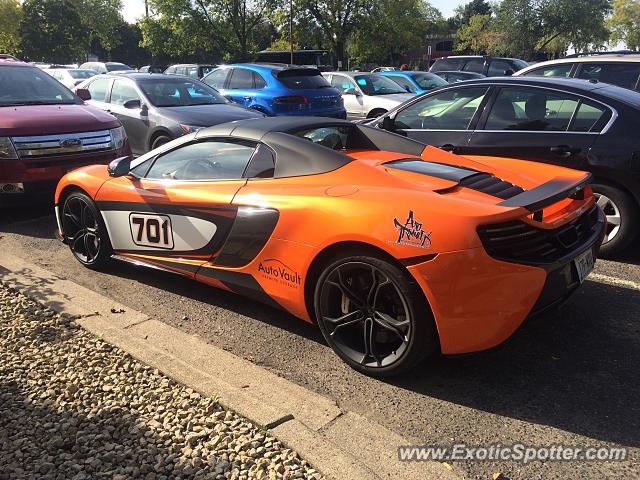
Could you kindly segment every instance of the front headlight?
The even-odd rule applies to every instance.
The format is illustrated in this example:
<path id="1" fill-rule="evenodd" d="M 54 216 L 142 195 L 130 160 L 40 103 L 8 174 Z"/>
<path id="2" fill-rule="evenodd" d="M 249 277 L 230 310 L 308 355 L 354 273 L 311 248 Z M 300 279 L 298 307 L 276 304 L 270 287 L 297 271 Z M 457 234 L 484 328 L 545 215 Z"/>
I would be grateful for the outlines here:
<path id="1" fill-rule="evenodd" d="M 18 159 L 14 146 L 10 137 L 0 137 L 0 160 L 5 159 Z"/>
<path id="2" fill-rule="evenodd" d="M 197 126 L 182 124 L 180 124 L 181 129 L 184 135 L 196 132 L 206 127 L 201 126 Z"/>
<path id="3" fill-rule="evenodd" d="M 115 128 L 110 130 L 111 136 L 112 141 L 115 149 L 121 149 L 124 145 L 125 141 L 127 138 L 126 132 L 122 126 Z"/>

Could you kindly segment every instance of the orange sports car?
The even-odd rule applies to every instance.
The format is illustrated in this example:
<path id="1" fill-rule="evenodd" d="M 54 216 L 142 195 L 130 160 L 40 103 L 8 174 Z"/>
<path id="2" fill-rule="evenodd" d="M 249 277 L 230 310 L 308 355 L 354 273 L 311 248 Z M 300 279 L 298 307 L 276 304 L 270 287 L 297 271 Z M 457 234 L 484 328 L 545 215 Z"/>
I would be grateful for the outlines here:
<path id="1" fill-rule="evenodd" d="M 352 367 L 369 375 L 391 375 L 409 369 L 430 353 L 457 354 L 492 348 L 510 337 L 528 315 L 564 301 L 583 281 L 593 267 L 606 223 L 588 185 L 590 174 L 553 166 L 509 159 L 458 156 L 382 130 L 335 119 L 285 117 L 240 121 L 204 129 L 175 140 L 134 160 L 124 156 L 107 166 L 88 166 L 69 173 L 58 184 L 55 200 L 59 234 L 82 264 L 96 270 L 113 258 L 172 272 L 279 307 L 306 321 L 317 323 L 332 349 Z"/>

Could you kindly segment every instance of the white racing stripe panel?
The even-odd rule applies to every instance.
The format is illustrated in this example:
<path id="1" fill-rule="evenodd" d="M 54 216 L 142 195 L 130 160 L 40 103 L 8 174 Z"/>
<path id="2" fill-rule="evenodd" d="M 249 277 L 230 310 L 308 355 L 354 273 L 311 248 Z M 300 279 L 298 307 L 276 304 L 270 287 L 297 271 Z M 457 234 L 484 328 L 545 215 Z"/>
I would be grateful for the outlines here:
<path id="1" fill-rule="evenodd" d="M 162 214 L 162 216 L 170 217 L 173 242 L 173 247 L 169 250 L 182 251 L 189 251 L 201 249 L 211 241 L 217 230 L 217 225 L 209 221 L 193 217 L 170 214 Z M 114 250 L 150 250 L 167 251 L 167 248 L 156 248 L 152 246 L 135 244 L 133 235 L 137 232 L 132 232 L 130 221 L 130 214 L 138 213 L 142 216 L 154 215 L 147 212 L 121 211 L 106 210 L 101 212 Z"/>

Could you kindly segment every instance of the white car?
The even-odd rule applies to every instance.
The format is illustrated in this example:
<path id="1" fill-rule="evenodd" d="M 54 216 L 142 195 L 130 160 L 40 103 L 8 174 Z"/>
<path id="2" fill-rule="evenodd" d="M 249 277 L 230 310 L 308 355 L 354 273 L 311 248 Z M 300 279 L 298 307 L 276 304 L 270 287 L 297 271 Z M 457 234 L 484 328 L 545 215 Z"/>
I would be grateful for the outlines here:
<path id="1" fill-rule="evenodd" d="M 68 88 L 72 89 L 85 80 L 97 75 L 96 71 L 88 69 L 78 69 L 56 68 L 43 70 Z"/>
<path id="2" fill-rule="evenodd" d="M 345 107 L 348 119 L 355 120 L 379 117 L 400 104 L 416 96 L 410 93 L 389 78 L 377 74 L 358 72 L 341 72 L 324 72 L 323 75 L 331 84 L 342 92 Z"/>

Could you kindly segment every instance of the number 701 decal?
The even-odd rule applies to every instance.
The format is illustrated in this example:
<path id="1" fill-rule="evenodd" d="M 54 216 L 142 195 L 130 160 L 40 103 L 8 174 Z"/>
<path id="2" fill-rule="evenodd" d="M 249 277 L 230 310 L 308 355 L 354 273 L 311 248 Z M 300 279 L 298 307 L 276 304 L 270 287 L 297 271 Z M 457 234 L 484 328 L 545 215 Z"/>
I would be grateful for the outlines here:
<path id="1" fill-rule="evenodd" d="M 133 241 L 136 245 L 162 249 L 174 249 L 174 244 L 170 217 L 166 215 L 160 215 L 137 213 L 131 213 L 129 217 L 131 233 Z"/>

